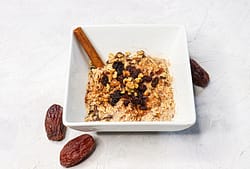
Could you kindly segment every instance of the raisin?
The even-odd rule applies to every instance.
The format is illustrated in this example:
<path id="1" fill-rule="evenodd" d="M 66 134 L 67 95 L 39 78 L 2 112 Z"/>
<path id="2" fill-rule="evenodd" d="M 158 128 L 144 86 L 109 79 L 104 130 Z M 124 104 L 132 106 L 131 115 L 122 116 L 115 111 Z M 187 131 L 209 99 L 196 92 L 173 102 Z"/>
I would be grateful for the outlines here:
<path id="1" fill-rule="evenodd" d="M 147 82 L 151 82 L 152 81 L 152 77 L 150 76 L 146 76 L 148 75 L 144 76 L 143 77 L 142 79 L 144 83 L 144 81 Z"/>
<path id="2" fill-rule="evenodd" d="M 141 72 L 141 70 L 139 69 L 135 69 L 132 73 L 131 71 L 131 75 L 133 78 L 137 78 L 138 76 Z"/>
<path id="3" fill-rule="evenodd" d="M 140 82 L 138 89 L 140 91 L 145 92 L 147 89 L 146 85 L 145 85 L 141 83 Z"/>
<path id="4" fill-rule="evenodd" d="M 124 64 L 123 63 L 119 61 L 115 61 L 112 66 L 117 72 L 117 75 L 120 76 L 123 72 L 124 68 Z"/>
<path id="5" fill-rule="evenodd" d="M 154 72 L 150 72 L 150 75 L 151 77 L 154 76 Z"/>
<path id="6" fill-rule="evenodd" d="M 164 70 L 165 69 L 161 68 L 157 71 L 156 72 L 157 75 L 161 74 Z"/>
<path id="7" fill-rule="evenodd" d="M 71 167 L 77 164 L 78 164 L 89 157 L 93 152 L 94 151 L 96 146 L 94 138 L 91 135 L 85 134 L 82 135 L 77 137 L 69 141 L 62 149 L 60 153 L 60 164 L 65 167 Z"/>
<path id="8" fill-rule="evenodd" d="M 126 70 L 130 72 L 131 75 L 131 71 L 132 72 L 136 70 L 136 67 L 134 66 L 128 65 L 126 68 Z"/>
<path id="9" fill-rule="evenodd" d="M 140 103 L 140 99 L 138 97 L 134 96 L 131 97 L 131 102 L 135 105 L 141 104 Z"/>
<path id="10" fill-rule="evenodd" d="M 122 85 L 124 77 L 122 74 L 118 76 L 117 79 Z"/>
<path id="11" fill-rule="evenodd" d="M 130 76 L 134 78 L 136 78 L 139 74 L 140 72 L 141 74 L 141 70 L 140 69 L 136 69 L 136 68 L 137 67 L 133 66 L 130 65 L 126 67 L 126 70 L 130 72 Z"/>
<path id="12" fill-rule="evenodd" d="M 143 110 L 147 110 L 147 106 L 143 105 L 142 105 L 138 107 L 140 108 L 138 109 Z"/>
<path id="13" fill-rule="evenodd" d="M 102 85 L 106 86 L 108 83 L 108 76 L 104 74 L 101 79 L 101 81 Z"/>
<path id="14" fill-rule="evenodd" d="M 120 90 L 116 90 L 115 92 L 110 95 L 110 104 L 113 106 L 115 106 L 118 101 L 120 100 L 121 96 L 122 96 L 120 92 L 122 92 Z"/>
<path id="15" fill-rule="evenodd" d="M 122 96 L 124 97 L 122 98 L 129 99 L 129 97 L 128 92 L 124 92 L 126 93 Z"/>
<path id="16" fill-rule="evenodd" d="M 110 103 L 112 106 L 115 106 L 116 104 L 120 99 L 116 98 L 111 98 Z"/>
<path id="17" fill-rule="evenodd" d="M 147 97 L 143 95 L 138 95 L 138 97 L 140 101 L 139 105 L 140 104 L 141 105 L 145 105 L 146 103 L 146 101 Z"/>
<path id="18" fill-rule="evenodd" d="M 123 106 L 129 106 L 127 105 L 131 102 L 128 100 L 124 100 L 123 104 L 125 105 Z"/>
<path id="19" fill-rule="evenodd" d="M 145 92 L 138 90 L 137 89 L 138 97 L 143 97 L 143 93 Z"/>
<path id="20" fill-rule="evenodd" d="M 156 87 L 159 81 L 159 79 L 160 78 L 156 77 L 152 80 L 151 86 L 154 87 Z"/>
<path id="21" fill-rule="evenodd" d="M 66 127 L 63 125 L 62 121 L 62 117 L 63 109 L 60 105 L 54 104 L 48 110 L 46 114 L 45 123 L 45 127 L 48 139 L 51 140 L 55 141 L 59 141 L 63 139 L 64 139 L 66 131 Z"/>
<path id="22" fill-rule="evenodd" d="M 203 87 L 203 88 L 207 86 L 209 82 L 209 75 L 195 60 L 191 59 L 190 60 L 191 68 L 192 76 L 192 80 L 194 84 L 198 86 Z"/>

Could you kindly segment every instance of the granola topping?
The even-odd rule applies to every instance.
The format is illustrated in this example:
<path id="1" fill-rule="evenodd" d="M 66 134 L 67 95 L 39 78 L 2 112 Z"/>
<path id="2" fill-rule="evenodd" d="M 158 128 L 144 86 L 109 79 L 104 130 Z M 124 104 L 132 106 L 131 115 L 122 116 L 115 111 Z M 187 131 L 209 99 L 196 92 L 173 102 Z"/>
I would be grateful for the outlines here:
<path id="1" fill-rule="evenodd" d="M 109 58 L 106 65 L 102 68 L 95 68 L 90 70 L 89 75 L 89 80 L 87 88 L 87 93 L 85 97 L 85 102 L 89 112 L 85 118 L 85 121 L 163 121 L 170 120 L 174 117 L 175 109 L 172 86 L 172 78 L 169 72 L 169 64 L 166 60 L 147 56 L 144 51 L 140 50 L 133 55 L 129 52 L 124 52 L 126 53 L 119 52 L 115 54 L 109 54 Z"/>

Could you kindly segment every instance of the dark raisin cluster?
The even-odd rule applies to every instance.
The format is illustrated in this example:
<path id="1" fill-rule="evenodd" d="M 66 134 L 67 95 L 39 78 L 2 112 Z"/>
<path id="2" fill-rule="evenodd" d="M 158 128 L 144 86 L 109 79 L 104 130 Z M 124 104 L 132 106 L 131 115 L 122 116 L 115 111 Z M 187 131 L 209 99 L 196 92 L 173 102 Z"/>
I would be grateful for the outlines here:
<path id="1" fill-rule="evenodd" d="M 126 67 L 126 70 L 130 72 L 130 76 L 134 78 L 137 78 L 138 76 L 141 72 L 141 70 L 140 69 L 136 69 L 136 68 L 137 67 L 133 66 L 130 65 Z"/>
<path id="2" fill-rule="evenodd" d="M 101 81 L 102 85 L 106 86 L 108 83 L 108 76 L 104 74 L 103 75 L 101 79 Z"/>
<path id="3" fill-rule="evenodd" d="M 147 89 L 147 85 L 146 87 L 145 83 L 150 83 L 151 81 L 151 87 L 156 87 L 159 82 L 159 77 L 153 77 L 155 74 L 154 72 L 151 72 L 149 76 L 148 75 L 144 75 L 141 80 L 139 84 L 138 88 L 134 89 L 134 93 L 130 94 L 129 94 L 127 90 L 125 93 L 121 93 L 120 89 L 115 91 L 111 94 L 110 93 L 109 103 L 113 106 L 115 106 L 118 101 L 122 98 L 123 98 L 123 102 L 124 106 L 128 106 L 130 104 L 135 107 L 139 108 L 141 110 L 147 110 L 148 108 L 146 103 L 147 101 L 147 96 L 144 96 L 144 93 Z M 126 69 L 121 61 L 115 61 L 112 65 L 113 69 L 117 72 L 117 76 L 116 80 L 120 82 L 120 86 L 123 90 L 125 88 L 125 84 L 123 81 L 126 75 L 124 77 L 123 71 L 125 70 L 129 72 L 130 76 L 134 79 L 136 79 L 140 73 L 142 73 L 141 69 L 134 67 L 136 66 L 130 65 L 126 66 Z M 102 85 L 106 86 L 109 83 L 107 75 L 103 74 L 101 80 Z M 156 72 L 156 74 L 161 74 L 160 73 L 164 70 L 161 69 Z"/>
<path id="4" fill-rule="evenodd" d="M 152 87 L 156 87 L 159 82 L 159 78 L 157 77 L 155 77 L 152 81 L 151 85 Z"/>
<path id="5" fill-rule="evenodd" d="M 110 94 L 110 100 L 109 101 L 112 106 L 115 106 L 118 101 L 119 101 L 122 96 L 121 91 L 120 90 L 116 90 L 114 93 Z"/>
<path id="6" fill-rule="evenodd" d="M 124 64 L 123 63 L 119 61 L 115 61 L 112 66 L 116 71 L 118 76 L 122 75 L 122 73 L 124 69 Z"/>

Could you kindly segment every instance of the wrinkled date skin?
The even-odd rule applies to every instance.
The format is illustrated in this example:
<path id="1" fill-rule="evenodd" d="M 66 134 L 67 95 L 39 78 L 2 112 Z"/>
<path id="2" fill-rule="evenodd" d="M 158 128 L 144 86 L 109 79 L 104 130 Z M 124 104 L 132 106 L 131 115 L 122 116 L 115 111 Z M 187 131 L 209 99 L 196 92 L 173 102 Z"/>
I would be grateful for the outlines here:
<path id="1" fill-rule="evenodd" d="M 191 67 L 192 77 L 193 83 L 198 86 L 203 87 L 203 88 L 207 86 L 209 82 L 209 75 L 195 60 L 191 59 L 190 60 Z"/>
<path id="2" fill-rule="evenodd" d="M 48 139 L 51 140 L 55 141 L 59 141 L 63 139 L 64 139 L 66 131 L 66 127 L 63 125 L 62 121 L 62 117 L 63 109 L 60 105 L 54 104 L 48 109 L 45 120 L 45 128 L 47 135 Z"/>
<path id="3" fill-rule="evenodd" d="M 62 166 L 67 167 L 71 167 L 81 162 L 87 158 L 88 158 L 95 149 L 96 143 L 95 145 L 95 141 L 93 137 L 87 134 L 83 134 L 83 135 L 77 137 L 68 142 L 63 148 L 60 153 L 60 162 Z"/>

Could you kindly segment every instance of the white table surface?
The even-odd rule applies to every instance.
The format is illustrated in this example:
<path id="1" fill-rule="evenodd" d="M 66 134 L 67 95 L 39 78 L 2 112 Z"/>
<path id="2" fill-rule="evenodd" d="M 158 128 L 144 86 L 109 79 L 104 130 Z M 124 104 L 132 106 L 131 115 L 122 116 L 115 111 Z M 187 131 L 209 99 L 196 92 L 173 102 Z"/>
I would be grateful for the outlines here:
<path id="1" fill-rule="evenodd" d="M 63 105 L 67 62 L 69 55 L 69 47 L 70 31 L 72 27 L 80 24 L 147 23 L 161 23 L 181 24 L 186 25 L 190 55 L 201 63 L 209 72 L 211 76 L 211 82 L 205 90 L 195 88 L 197 115 L 197 124 L 186 131 L 170 133 L 135 133 L 95 134 L 98 144 L 96 150 L 89 159 L 73 168 L 104 169 L 204 169 L 250 169 L 250 163 L 250 27 L 250 2 L 246 0 L 192 0 L 186 1 L 176 0 L 172 1 L 156 0 L 128 0 L 124 1 L 112 0 L 108 1 L 86 0 L 13 0 L 5 1 L 1 0 L 0 5 L 0 148 L 1 169 L 49 169 L 62 168 L 59 163 L 59 153 L 64 144 L 69 140 L 83 133 L 68 129 L 66 137 L 62 142 L 52 142 L 47 140 L 44 128 L 44 121 L 46 110 L 51 104 L 56 103 Z"/>

